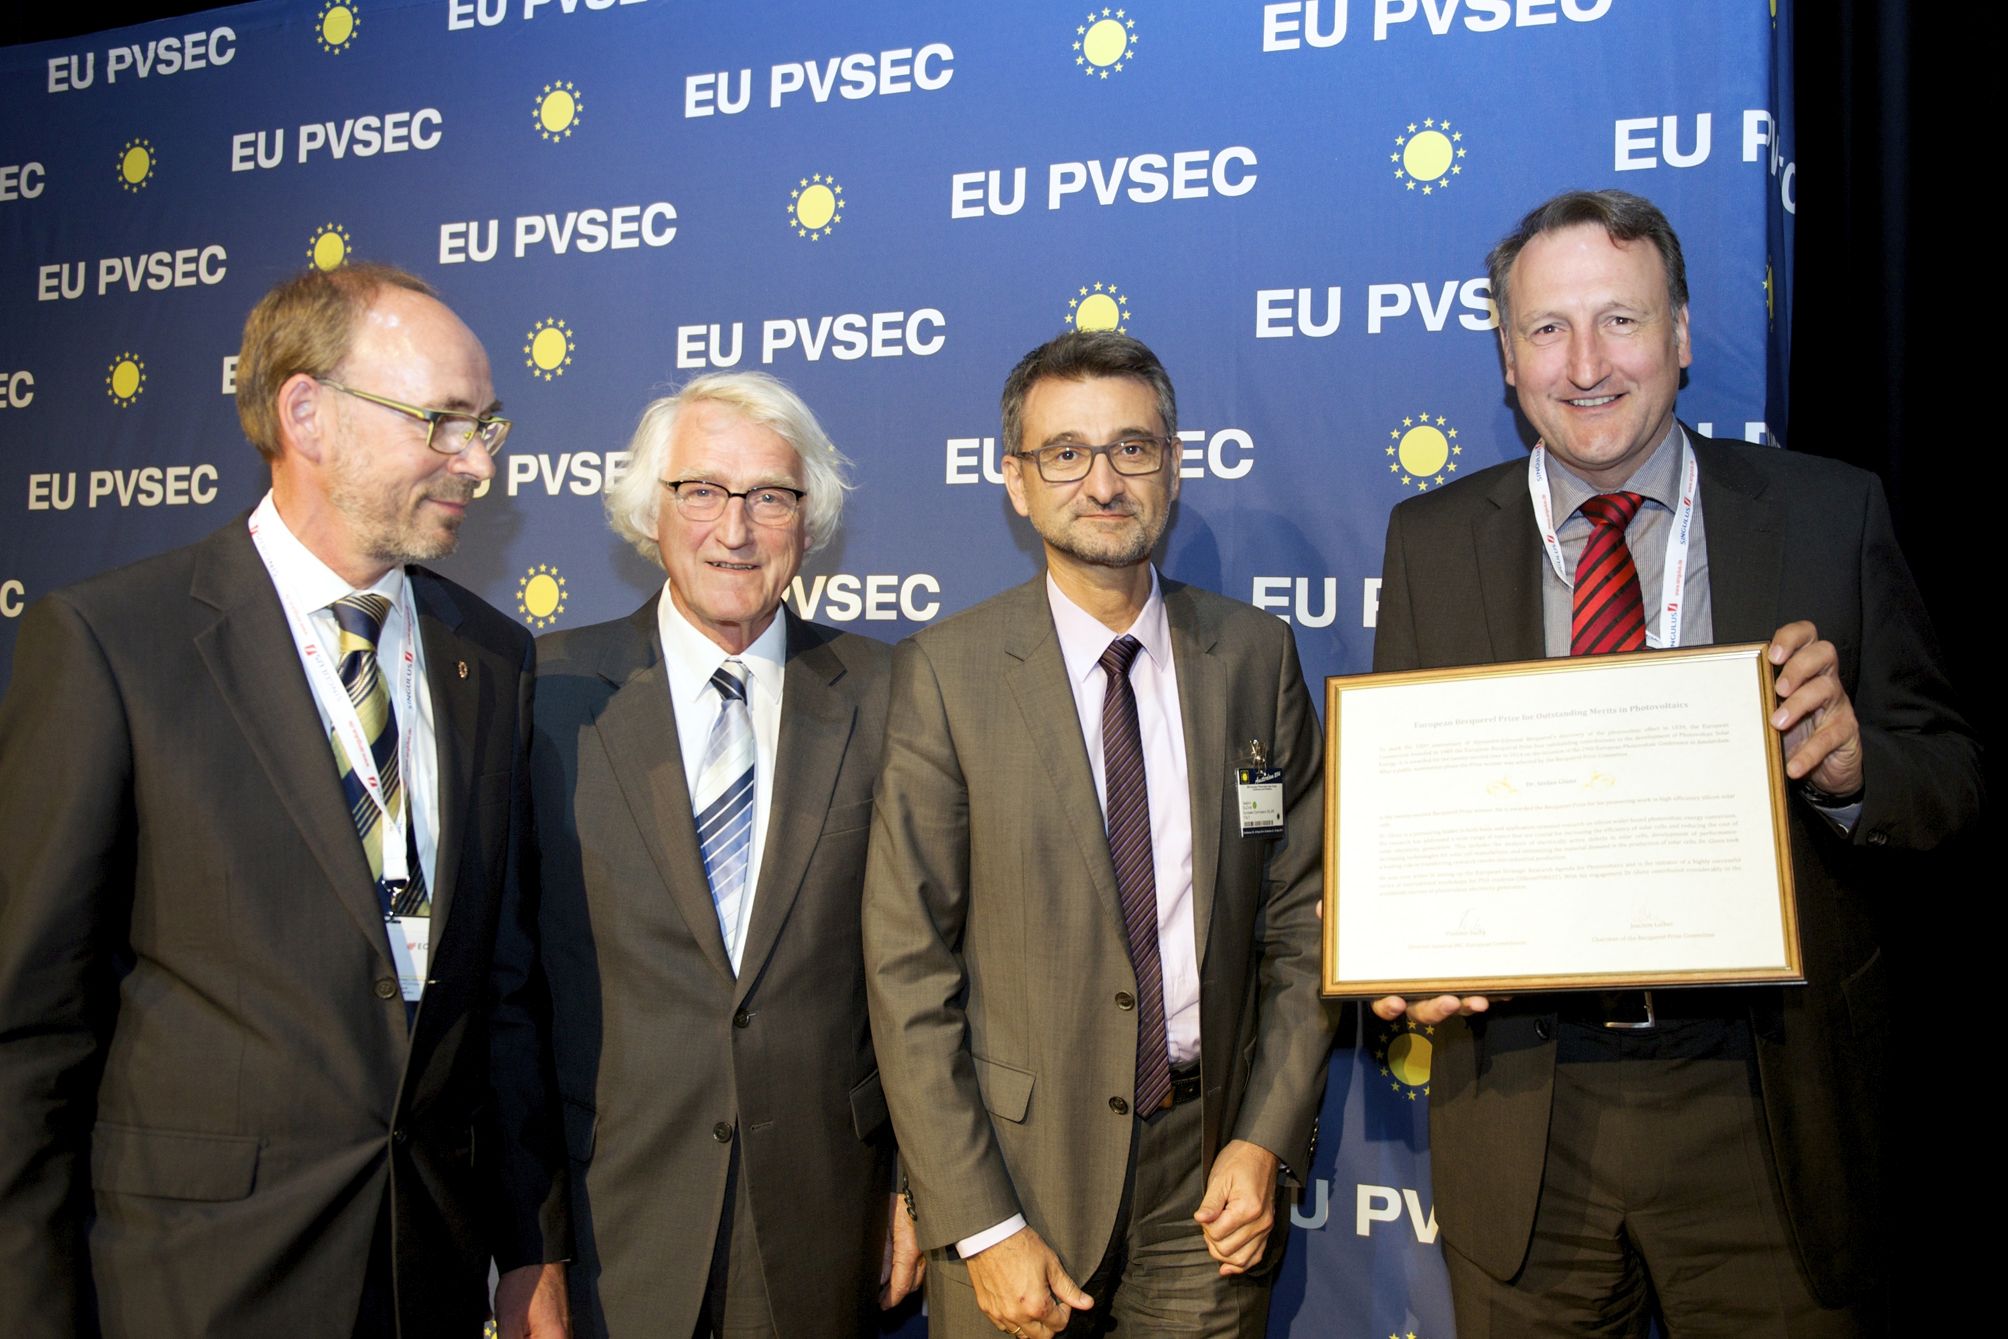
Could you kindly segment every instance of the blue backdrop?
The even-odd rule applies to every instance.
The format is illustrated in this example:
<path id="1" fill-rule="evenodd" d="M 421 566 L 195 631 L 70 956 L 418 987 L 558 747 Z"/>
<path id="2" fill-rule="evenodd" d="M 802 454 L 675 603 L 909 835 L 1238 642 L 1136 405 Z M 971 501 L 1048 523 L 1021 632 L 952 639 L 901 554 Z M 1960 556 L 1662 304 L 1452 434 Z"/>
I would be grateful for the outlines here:
<path id="1" fill-rule="evenodd" d="M 1793 168 L 1777 124 L 1785 59 L 1767 0 L 1290 0 L 1284 3 L 743 4 L 658 0 L 272 0 L 0 55 L 0 683 L 25 604 L 69 580 L 200 537 L 258 500 L 265 472 L 235 423 L 233 358 L 244 313 L 286 271 L 358 257 L 401 263 L 432 280 L 487 344 L 515 435 L 447 570 L 538 630 L 625 615 L 661 581 L 605 529 L 600 495 L 645 400 L 703 368 L 765 368 L 798 388 L 860 469 L 843 536 L 808 562 L 791 599 L 800 613 L 893 640 L 1030 575 L 1038 550 L 998 488 L 996 392 L 1019 354 L 1065 327 L 1121 326 L 1159 351 L 1181 391 L 1186 485 L 1162 558 L 1170 575 L 1248 600 L 1294 623 L 1311 678 L 1368 667 L 1385 512 L 1403 496 L 1522 452 L 1531 435 L 1502 386 L 1483 254 L 1526 208 L 1563 187 L 1618 185 L 1655 198 L 1681 230 L 1690 260 L 1695 360 L 1682 414 L 1716 435 L 1759 437 L 1782 423 L 1780 366 Z M 1449 1337 L 1424 1135 L 1431 1038 L 1371 1021 L 1335 1058 L 1321 1144 L 1274 1309 L 1276 1333 Z"/>

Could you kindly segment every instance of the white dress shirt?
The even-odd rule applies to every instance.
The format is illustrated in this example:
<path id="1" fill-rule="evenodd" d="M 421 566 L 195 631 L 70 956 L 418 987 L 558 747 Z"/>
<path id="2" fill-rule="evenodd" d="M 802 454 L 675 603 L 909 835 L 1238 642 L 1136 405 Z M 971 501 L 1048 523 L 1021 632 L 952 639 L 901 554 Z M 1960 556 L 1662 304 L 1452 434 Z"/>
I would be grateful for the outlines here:
<path id="1" fill-rule="evenodd" d="M 743 666 L 747 701 L 756 747 L 754 813 L 746 886 L 735 925 L 722 928 L 727 952 L 735 974 L 739 971 L 761 867 L 770 815 L 782 706 L 786 644 L 785 616 L 777 610 L 771 623 L 745 651 L 732 656 L 691 623 L 675 605 L 666 581 L 658 603 L 658 626 L 687 785 L 693 795 L 709 735 L 720 710 L 720 698 L 710 685 L 711 676 L 730 658 Z"/>
<path id="2" fill-rule="evenodd" d="M 439 825 L 439 774 L 433 708 L 429 692 L 422 638 L 411 637 L 414 658 L 416 722 L 405 719 L 396 670 L 406 649 L 407 623 L 415 631 L 417 614 L 405 568 L 396 566 L 371 587 L 358 592 L 303 545 L 284 522 L 269 491 L 249 519 L 259 538 L 258 549 L 283 603 L 304 617 L 325 648 L 338 647 L 340 630 L 331 608 L 334 602 L 353 593 L 375 593 L 391 601 L 376 649 L 383 681 L 402 739 L 409 741 L 407 769 L 401 781 L 426 889 L 435 890 Z M 315 675 L 309 669 L 305 646 L 294 627 L 295 646 L 320 716 L 324 740 L 333 729 L 333 719 Z M 333 745 L 329 742 L 329 760 L 333 766 Z"/>
<path id="3" fill-rule="evenodd" d="M 1164 603 L 1154 567 L 1150 595 L 1136 620 L 1125 633 L 1115 633 L 1069 599 L 1048 573 L 1046 591 L 1106 826 L 1107 803 L 1102 721 L 1108 678 L 1099 661 L 1111 643 L 1124 635 L 1135 637 L 1143 649 L 1132 664 L 1129 677 L 1136 702 L 1150 814 L 1168 1052 L 1173 1066 L 1196 1060 L 1200 1051 L 1200 990 L 1192 884 L 1193 857 L 1191 795 L 1176 672 Z M 1027 1224 L 1022 1213 L 957 1243 L 958 1254 L 965 1258 L 1005 1239 Z"/>

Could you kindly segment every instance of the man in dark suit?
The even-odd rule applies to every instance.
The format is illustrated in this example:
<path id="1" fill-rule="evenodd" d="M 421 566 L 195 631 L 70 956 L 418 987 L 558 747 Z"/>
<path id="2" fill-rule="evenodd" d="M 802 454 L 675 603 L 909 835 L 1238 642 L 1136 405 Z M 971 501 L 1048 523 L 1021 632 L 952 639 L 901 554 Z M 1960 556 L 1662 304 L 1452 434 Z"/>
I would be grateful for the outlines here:
<path id="1" fill-rule="evenodd" d="M 1149 560 L 1179 490 L 1176 407 L 1169 375 L 1145 346 L 1115 331 L 1067 334 L 1025 356 L 1004 387 L 1005 488 L 1044 542 L 1046 572 L 901 644 L 894 654 L 892 708 L 866 888 L 865 935 L 874 1033 L 929 1265 L 930 1330 L 939 1337 L 1102 1331 L 1156 1335 L 1261 1335 L 1267 1311 L 1278 1179 L 1306 1167 L 1330 1036 L 1318 982 L 1320 760 L 1316 722 L 1288 626 L 1241 604 L 1160 578 Z"/>
<path id="2" fill-rule="evenodd" d="M 1652 646 L 1768 641 L 1779 702 L 1770 722 L 1782 736 L 1806 986 L 1419 1000 L 1408 1011 L 1425 1024 L 1445 1019 L 1432 1072 L 1432 1169 L 1461 1337 L 1574 1329 L 1641 1335 L 1655 1308 L 1671 1333 L 1844 1334 L 1872 1332 L 1887 1002 L 1873 903 L 1893 891 L 1886 849 L 1925 849 L 1959 829 L 1980 806 L 1978 747 L 1952 704 L 1918 594 L 1896 545 L 1876 479 L 1827 460 L 1696 436 L 1673 418 L 1680 371 L 1690 362 L 1686 282 L 1678 241 L 1661 212 L 1639 197 L 1605 190 L 1565 194 L 1532 211 L 1490 257 L 1507 381 L 1543 441 L 1532 461 L 1504 464 L 1398 506 L 1390 518 L 1374 662 L 1377 670 L 1510 661 Z M 1392 997 L 1374 1006 L 1387 1019 L 1406 1006 Z"/>
<path id="3" fill-rule="evenodd" d="M 81 583 L 41 601 L 25 617 L 0 725 L 0 1289 L 17 1333 L 158 1336 L 474 1334 L 487 1314 L 490 1258 L 503 1271 L 496 1305 L 505 1335 L 562 1333 L 566 1234 L 559 1135 L 534 969 L 532 916 L 514 887 L 531 659 L 528 636 L 468 592 L 409 561 L 447 555 L 467 505 L 505 435 L 481 344 L 420 281 L 385 266 L 308 273 L 275 287 L 249 316 L 239 367 L 239 416 L 271 468 L 272 490 L 256 510 L 195 545 Z"/>
<path id="4" fill-rule="evenodd" d="M 608 496 L 614 529 L 668 574 L 663 589 L 630 617 L 543 639 L 531 762 L 545 941 L 556 1013 L 558 1072 L 571 1151 L 579 1250 L 571 1278 L 578 1326 L 592 1335 L 838 1336 L 870 1330 L 875 1299 L 892 1306 L 919 1281 L 911 1220 L 892 1212 L 893 1146 L 865 1012 L 858 904 L 885 718 L 889 647 L 802 620 L 781 609 L 804 555 L 835 537 L 849 467 L 798 396 L 762 372 L 703 376 L 647 408 L 631 445 L 631 468 Z"/>

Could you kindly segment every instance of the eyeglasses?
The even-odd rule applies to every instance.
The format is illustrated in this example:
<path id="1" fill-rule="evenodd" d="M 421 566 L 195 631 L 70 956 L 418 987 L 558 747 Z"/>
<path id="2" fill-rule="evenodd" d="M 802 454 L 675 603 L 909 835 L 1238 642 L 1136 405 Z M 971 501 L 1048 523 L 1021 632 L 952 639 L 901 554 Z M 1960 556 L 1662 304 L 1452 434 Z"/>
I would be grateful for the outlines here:
<path id="1" fill-rule="evenodd" d="M 1162 466 L 1166 451 L 1175 439 L 1163 436 L 1138 436 L 1125 438 L 1102 445 L 1060 443 L 1014 452 L 1019 458 L 1034 460 L 1041 479 L 1053 483 L 1075 482 L 1087 477 L 1097 456 L 1106 455 L 1117 474 L 1134 476 L 1156 473 Z"/>
<path id="2" fill-rule="evenodd" d="M 461 411 L 421 407 L 362 391 L 326 378 L 316 378 L 321 384 L 370 403 L 386 408 L 427 425 L 426 445 L 432 450 L 451 456 L 460 455 L 478 440 L 492 458 L 500 455 L 512 424 L 510 419 L 491 415 L 474 415 Z"/>
<path id="3" fill-rule="evenodd" d="M 718 483 L 704 480 L 662 480 L 661 484 L 672 493 L 679 513 L 684 519 L 695 522 L 712 521 L 723 515 L 730 500 L 736 498 L 744 500 L 748 518 L 763 526 L 782 527 L 793 524 L 807 494 L 802 490 L 779 485 L 761 485 L 745 491 L 733 491 Z"/>

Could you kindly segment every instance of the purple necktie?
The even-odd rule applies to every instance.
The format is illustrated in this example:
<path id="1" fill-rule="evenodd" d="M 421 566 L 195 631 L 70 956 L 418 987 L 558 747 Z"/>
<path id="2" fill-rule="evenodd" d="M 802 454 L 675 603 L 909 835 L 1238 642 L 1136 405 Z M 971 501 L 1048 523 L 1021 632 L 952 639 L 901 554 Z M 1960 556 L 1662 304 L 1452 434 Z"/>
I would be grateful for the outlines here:
<path id="1" fill-rule="evenodd" d="M 1149 802 L 1135 696 L 1128 675 L 1142 645 L 1134 637 L 1124 636 L 1111 643 L 1099 662 L 1108 679 L 1102 714 L 1108 839 L 1138 993 L 1138 1035 L 1135 1110 L 1141 1116 L 1160 1108 L 1171 1089 L 1166 1029 Z"/>

